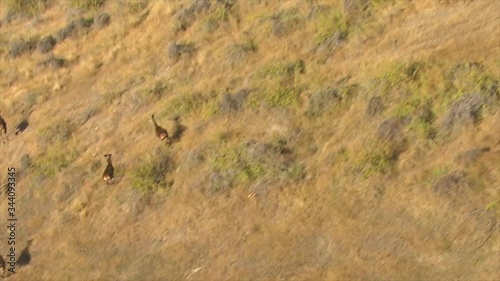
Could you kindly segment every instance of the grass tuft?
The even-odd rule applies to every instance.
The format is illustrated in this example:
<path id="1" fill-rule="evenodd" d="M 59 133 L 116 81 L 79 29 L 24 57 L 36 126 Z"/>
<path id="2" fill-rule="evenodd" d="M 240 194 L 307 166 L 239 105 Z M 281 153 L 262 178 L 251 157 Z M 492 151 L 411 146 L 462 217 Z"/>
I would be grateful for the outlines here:
<path id="1" fill-rule="evenodd" d="M 173 163 L 170 157 L 170 153 L 166 150 L 163 150 L 158 153 L 150 155 L 138 163 L 134 168 L 132 174 L 132 179 L 131 179 L 133 188 L 143 192 L 156 191 L 168 187 L 169 183 L 166 178 L 167 173 L 172 170 Z"/>
<path id="2" fill-rule="evenodd" d="M 48 7 L 49 1 L 47 0 L 5 0 L 6 2 L 8 11 L 15 14 L 20 14 L 32 16 L 37 15 L 41 13 Z"/>
<path id="3" fill-rule="evenodd" d="M 105 0 L 69 0 L 69 2 L 73 7 L 84 10 L 94 10 L 100 8 L 105 2 Z"/>

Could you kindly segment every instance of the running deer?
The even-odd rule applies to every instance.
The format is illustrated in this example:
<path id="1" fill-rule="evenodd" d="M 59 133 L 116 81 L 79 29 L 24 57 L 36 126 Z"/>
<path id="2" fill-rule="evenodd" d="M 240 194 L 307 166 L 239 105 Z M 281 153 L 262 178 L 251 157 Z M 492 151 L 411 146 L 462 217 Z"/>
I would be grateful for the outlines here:
<path id="1" fill-rule="evenodd" d="M 114 179 L 114 168 L 112 164 L 111 157 L 113 155 L 109 154 L 106 154 L 103 156 L 107 158 L 107 166 L 103 174 L 103 180 L 108 184 L 112 184 Z"/>

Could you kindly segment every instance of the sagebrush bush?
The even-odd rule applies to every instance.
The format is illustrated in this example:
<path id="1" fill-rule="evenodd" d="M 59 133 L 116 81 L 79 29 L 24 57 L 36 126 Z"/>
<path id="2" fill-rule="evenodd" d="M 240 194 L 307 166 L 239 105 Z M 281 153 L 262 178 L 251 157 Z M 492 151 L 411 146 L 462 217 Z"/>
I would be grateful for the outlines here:
<path id="1" fill-rule="evenodd" d="M 18 57 L 24 54 L 25 53 L 33 51 L 37 46 L 39 38 L 36 36 L 28 36 L 30 37 L 22 38 L 20 39 L 11 43 L 11 45 L 10 49 L 8 53 L 11 57 Z"/>

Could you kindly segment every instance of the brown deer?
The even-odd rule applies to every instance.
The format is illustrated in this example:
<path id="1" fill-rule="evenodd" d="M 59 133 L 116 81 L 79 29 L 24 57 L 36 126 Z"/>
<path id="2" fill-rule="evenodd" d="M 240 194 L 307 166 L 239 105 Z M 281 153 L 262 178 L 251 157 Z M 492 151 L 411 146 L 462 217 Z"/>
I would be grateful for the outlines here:
<path id="1" fill-rule="evenodd" d="M 106 154 L 103 156 L 107 158 L 107 166 L 103 174 L 103 179 L 108 185 L 113 183 L 114 177 L 114 168 L 112 164 L 111 157 L 113 155 L 109 154 Z"/>
<path id="2" fill-rule="evenodd" d="M 5 121 L 0 114 L 0 134 L 2 134 L 2 140 L 5 145 L 5 140 L 7 140 L 8 142 L 7 129 L 7 125 Z"/>
<path id="3" fill-rule="evenodd" d="M 155 127 L 155 132 L 157 137 L 161 140 L 166 140 L 166 144 L 168 145 L 171 143 L 167 130 L 163 128 L 157 124 L 154 118 L 154 114 L 153 113 L 151 117 Z"/>

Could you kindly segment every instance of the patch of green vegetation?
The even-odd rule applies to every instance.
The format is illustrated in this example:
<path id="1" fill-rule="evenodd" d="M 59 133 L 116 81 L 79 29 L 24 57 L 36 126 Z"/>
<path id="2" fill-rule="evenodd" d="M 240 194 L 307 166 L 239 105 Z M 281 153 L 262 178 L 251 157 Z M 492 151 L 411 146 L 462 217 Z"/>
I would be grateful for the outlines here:
<path id="1" fill-rule="evenodd" d="M 219 100 L 214 97 L 210 97 L 205 103 L 202 108 L 200 114 L 200 116 L 204 118 L 208 118 L 218 114 L 220 113 Z"/>
<path id="2" fill-rule="evenodd" d="M 286 171 L 285 169 L 287 177 L 293 180 L 301 180 L 305 178 L 306 174 L 305 168 L 303 165 L 296 163 L 295 163 L 289 167 L 287 167 Z"/>
<path id="3" fill-rule="evenodd" d="M 222 147 L 217 150 L 214 156 L 210 161 L 211 167 L 217 170 L 227 170 L 231 168 L 236 166 L 241 160 L 242 156 L 241 148 L 239 147 L 228 146 L 226 147 Z"/>
<path id="4" fill-rule="evenodd" d="M 32 165 L 34 173 L 40 178 L 49 177 L 53 177 L 59 173 L 60 173 L 62 169 L 68 166 L 76 159 L 77 155 L 76 149 L 67 146 L 67 145 L 60 141 L 57 142 L 49 146 L 42 154 L 35 158 Z"/>
<path id="5" fill-rule="evenodd" d="M 491 211 L 491 210 L 495 210 L 500 208 L 500 200 L 497 200 L 497 201 L 489 203 L 486 207 L 486 210 Z"/>
<path id="6" fill-rule="evenodd" d="M 128 9 L 129 13 L 138 13 L 143 11 L 147 6 L 149 2 L 149 0 L 138 0 L 127 4 Z"/>
<path id="7" fill-rule="evenodd" d="M 171 86 L 166 83 L 162 81 L 156 81 L 156 82 L 153 86 L 147 87 L 139 91 L 139 95 L 143 98 L 147 100 L 160 100 L 163 95 L 165 91 L 171 89 Z"/>
<path id="8" fill-rule="evenodd" d="M 330 108 L 334 108 L 337 113 L 339 113 L 348 108 L 352 101 L 358 93 L 360 88 L 358 84 L 350 84 L 335 88 L 327 88 L 319 90 L 310 95 L 308 108 L 305 112 L 305 115 L 310 118 L 312 118 L 320 116 L 324 113 Z"/>
<path id="9" fill-rule="evenodd" d="M 166 150 L 162 150 L 160 153 L 152 154 L 147 157 L 139 162 L 133 169 L 131 179 L 132 187 L 143 192 L 156 191 L 168 187 L 168 183 L 165 177 L 168 171 L 172 170 L 172 163 L 169 152 Z"/>
<path id="10" fill-rule="evenodd" d="M 419 118 L 414 120 L 413 120 L 411 124 L 409 126 L 409 130 L 417 133 L 417 135 L 423 138 L 429 139 L 433 139 L 435 138 L 437 134 L 437 130 L 432 126 L 432 123 L 427 120 L 426 120 Z"/>
<path id="11" fill-rule="evenodd" d="M 275 62 L 265 66 L 256 72 L 256 78 L 276 78 L 284 76 L 290 76 L 299 74 L 303 74 L 305 71 L 305 63 L 301 60 L 296 61 L 280 62 Z"/>
<path id="12" fill-rule="evenodd" d="M 300 90 L 296 88 L 288 87 L 283 88 L 279 88 L 274 90 L 270 90 L 264 97 L 265 102 L 271 107 L 287 107 L 296 106 L 301 103 L 300 94 Z"/>
<path id="13" fill-rule="evenodd" d="M 275 13 L 270 17 L 272 20 L 272 28 L 271 33 L 278 37 L 282 37 L 289 33 L 294 27 L 298 26 L 301 21 L 301 16 L 297 9 L 286 9 L 279 12 Z"/>
<path id="14" fill-rule="evenodd" d="M 324 13 L 320 13 L 316 19 L 316 25 L 317 31 L 314 38 L 314 44 L 318 46 L 326 44 L 332 45 L 339 41 L 346 39 L 348 35 L 348 24 L 344 13 L 339 9 L 332 9 Z"/>
<path id="15" fill-rule="evenodd" d="M 421 62 L 413 62 L 409 63 L 396 63 L 390 66 L 383 76 L 389 84 L 390 88 L 398 84 L 405 82 L 418 81 L 420 73 L 423 69 L 425 65 Z"/>
<path id="16" fill-rule="evenodd" d="M 446 166 L 438 166 L 434 168 L 433 167 L 432 174 L 435 178 L 439 178 L 449 173 L 450 173 L 451 170 L 450 167 Z"/>
<path id="17" fill-rule="evenodd" d="M 47 145 L 53 143 L 64 143 L 70 139 L 73 133 L 77 128 L 75 124 L 70 120 L 57 120 L 42 128 L 38 130 L 39 140 L 42 145 Z"/>
<path id="18" fill-rule="evenodd" d="M 279 152 L 280 153 L 284 152 L 286 148 L 288 143 L 287 138 L 284 137 L 284 136 L 277 134 L 275 135 L 274 135 L 268 143 L 269 146 L 274 150 Z"/>
<path id="19" fill-rule="evenodd" d="M 280 140 L 276 138 L 267 143 L 263 143 L 254 141 L 249 141 L 236 144 L 232 144 L 225 142 L 221 144 L 213 151 L 208 153 L 207 162 L 210 168 L 216 176 L 212 180 L 212 185 L 216 188 L 224 186 L 221 190 L 237 184 L 246 184 L 260 180 L 273 180 L 282 179 L 294 181 L 301 180 L 305 177 L 305 167 L 292 161 L 284 162 L 280 156 L 286 148 L 286 141 Z"/>
<path id="20" fill-rule="evenodd" d="M 94 10 L 102 6 L 105 2 L 105 0 L 69 0 L 69 2 L 73 7 L 84 10 Z"/>
<path id="21" fill-rule="evenodd" d="M 39 14 L 45 10 L 48 6 L 49 1 L 47 0 L 6 0 L 7 7 L 8 11 L 14 13 L 19 14 L 23 14 L 33 16 Z"/>
<path id="22" fill-rule="evenodd" d="M 166 108 L 160 112 L 159 116 L 178 116 L 194 114 L 199 114 L 203 117 L 210 117 L 219 113 L 220 113 L 218 102 L 218 98 L 221 93 L 212 90 L 209 94 L 191 93 L 178 96 L 174 98 L 168 102 Z"/>
<path id="23" fill-rule="evenodd" d="M 418 109 L 428 102 L 427 101 L 426 99 L 418 95 L 414 95 L 410 97 L 411 98 L 405 100 L 394 108 L 392 114 L 393 115 L 399 117 L 404 117 L 408 116 L 412 114 Z"/>
<path id="24" fill-rule="evenodd" d="M 101 98 L 102 102 L 104 105 L 108 105 L 112 104 L 114 100 L 121 98 L 121 96 L 127 91 L 123 90 L 118 90 L 120 91 L 114 91 L 108 92 L 102 95 Z"/>
<path id="25" fill-rule="evenodd" d="M 459 64 L 451 68 L 447 73 L 447 77 L 452 87 L 452 93 L 451 100 L 456 100 L 465 94 L 474 93 L 480 93 L 484 95 L 496 96 L 500 99 L 499 86 L 500 83 L 498 74 L 491 73 L 482 65 L 478 63 L 462 63 L 464 64 Z"/>
<path id="26" fill-rule="evenodd" d="M 244 104 L 246 108 L 253 110 L 257 110 L 261 105 L 265 105 L 274 108 L 280 108 L 295 107 L 299 106 L 302 102 L 301 95 L 302 89 L 293 87 L 270 86 L 265 88 L 255 91 L 253 95 L 247 98 Z"/>
<path id="27" fill-rule="evenodd" d="M 262 165 L 258 164 L 249 164 L 247 163 L 242 166 L 239 174 L 239 178 L 244 182 L 250 182 L 254 181 L 264 174 L 265 172 L 264 168 Z"/>
<path id="28" fill-rule="evenodd" d="M 395 161 L 395 157 L 394 152 L 389 145 L 379 144 L 378 145 L 374 145 L 367 148 L 360 153 L 355 161 L 354 166 L 355 170 L 361 172 L 364 177 L 367 178 L 377 174 L 384 174 L 389 171 Z"/>

